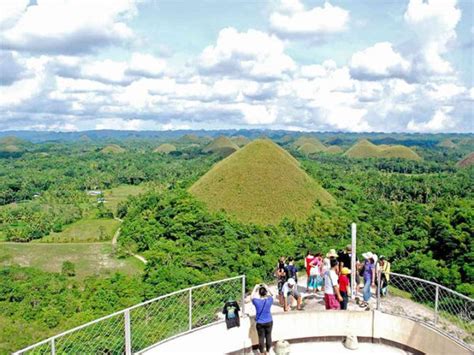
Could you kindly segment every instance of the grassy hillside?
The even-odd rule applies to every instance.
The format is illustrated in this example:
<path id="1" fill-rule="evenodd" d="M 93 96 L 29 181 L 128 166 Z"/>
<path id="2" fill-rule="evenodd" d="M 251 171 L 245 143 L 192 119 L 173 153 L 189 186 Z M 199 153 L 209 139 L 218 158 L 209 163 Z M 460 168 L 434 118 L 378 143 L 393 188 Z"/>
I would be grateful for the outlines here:
<path id="1" fill-rule="evenodd" d="M 70 261 L 74 263 L 77 277 L 82 278 L 91 275 L 112 273 L 116 271 L 131 275 L 140 273 L 143 267 L 139 261 L 132 257 L 125 259 L 118 259 L 112 256 L 112 245 L 109 243 L 67 243 L 63 244 L 47 243 L 2 243 L 0 250 L 0 265 L 18 264 L 22 266 L 31 266 L 45 271 L 56 272 L 60 272 L 64 261 Z"/>
<path id="2" fill-rule="evenodd" d="M 232 142 L 234 142 L 237 146 L 242 147 L 249 143 L 250 141 L 251 140 L 244 136 L 236 136 L 231 138 Z"/>
<path id="3" fill-rule="evenodd" d="M 309 142 L 301 145 L 297 150 L 303 154 L 306 155 L 308 155 L 320 152 L 325 150 L 326 149 L 321 149 L 321 147 Z"/>
<path id="4" fill-rule="evenodd" d="M 109 144 L 111 145 L 108 145 L 101 150 L 101 152 L 107 154 L 111 154 L 124 153 L 126 150 L 118 145 L 114 144 Z"/>
<path id="5" fill-rule="evenodd" d="M 456 148 L 456 144 L 450 139 L 446 139 L 444 140 L 438 144 L 439 147 L 448 148 Z"/>
<path id="6" fill-rule="evenodd" d="M 351 158 L 397 158 L 413 160 L 421 160 L 420 156 L 410 148 L 400 145 L 380 145 L 378 146 L 365 139 L 359 141 L 343 154 Z"/>
<path id="7" fill-rule="evenodd" d="M 40 240 L 42 242 L 90 242 L 111 240 L 113 236 L 120 224 L 120 222 L 114 219 L 105 219 L 85 218 L 66 226 L 62 232 L 54 233 L 54 232 Z"/>
<path id="8" fill-rule="evenodd" d="M 228 137 L 222 136 L 219 137 L 215 139 L 203 149 L 203 152 L 208 153 L 215 153 L 220 154 L 224 156 L 227 156 L 231 154 L 239 149 L 238 145 L 231 141 Z"/>
<path id="9" fill-rule="evenodd" d="M 168 143 L 164 143 L 155 149 L 154 152 L 164 154 L 168 154 L 172 152 L 176 151 L 176 147 L 173 145 Z"/>
<path id="10" fill-rule="evenodd" d="M 460 161 L 456 164 L 460 167 L 468 167 L 473 165 L 474 163 L 474 152 L 471 153 L 465 157 Z"/>
<path id="11" fill-rule="evenodd" d="M 293 144 L 293 146 L 298 149 L 299 148 L 306 144 L 311 144 L 315 146 L 318 150 L 319 151 L 324 151 L 326 150 L 326 146 L 317 139 L 317 138 L 309 136 L 300 136 Z"/>
<path id="12" fill-rule="evenodd" d="M 271 141 L 258 139 L 250 143 L 235 153 L 218 163 L 207 173 L 191 187 L 190 192 L 205 203 L 211 210 L 224 210 L 241 221 L 262 224 L 276 224 L 284 217 L 299 219 L 304 218 L 311 210 L 315 202 L 319 201 L 324 204 L 333 202 L 332 196 L 306 174 L 300 167 L 298 161 L 283 149 Z"/>
<path id="13" fill-rule="evenodd" d="M 332 145 L 327 148 L 326 152 L 330 154 L 341 154 L 345 151 L 340 147 L 335 145 Z"/>

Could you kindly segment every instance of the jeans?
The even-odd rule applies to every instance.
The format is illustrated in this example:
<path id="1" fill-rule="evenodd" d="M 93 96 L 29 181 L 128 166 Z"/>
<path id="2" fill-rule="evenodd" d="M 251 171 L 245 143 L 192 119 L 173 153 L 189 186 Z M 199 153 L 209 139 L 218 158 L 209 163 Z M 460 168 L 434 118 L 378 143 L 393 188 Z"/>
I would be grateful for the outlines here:
<path id="1" fill-rule="evenodd" d="M 364 301 L 367 302 L 370 300 L 371 294 L 371 282 L 370 278 L 366 278 L 368 279 L 364 279 L 363 296 Z"/>
<path id="2" fill-rule="evenodd" d="M 340 303 L 341 310 L 347 310 L 348 300 L 348 296 L 347 292 L 343 291 L 340 291 L 341 297 L 344 299 Z"/>
<path id="3" fill-rule="evenodd" d="M 269 352 L 271 348 L 272 344 L 271 332 L 272 332 L 273 321 L 270 322 L 266 323 L 257 323 L 256 326 L 257 331 L 259 339 L 259 349 L 262 354 L 265 351 L 264 346 L 266 341 L 266 351 Z"/>

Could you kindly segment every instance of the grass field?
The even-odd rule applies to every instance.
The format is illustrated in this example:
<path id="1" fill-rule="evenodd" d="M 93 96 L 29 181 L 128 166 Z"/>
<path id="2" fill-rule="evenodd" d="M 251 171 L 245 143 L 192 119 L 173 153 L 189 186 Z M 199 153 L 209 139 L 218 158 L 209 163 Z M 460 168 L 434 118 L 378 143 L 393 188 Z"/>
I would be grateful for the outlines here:
<path id="1" fill-rule="evenodd" d="M 130 196 L 134 196 L 138 195 L 146 190 L 146 187 L 143 185 L 121 185 L 110 190 L 105 190 L 104 193 L 105 201 L 106 199 L 105 206 L 109 208 L 115 215 L 117 207 L 119 203 L 126 200 Z"/>
<path id="2" fill-rule="evenodd" d="M 111 240 L 113 236 L 120 224 L 120 222 L 114 219 L 82 219 L 65 227 L 63 231 L 58 233 L 52 233 L 38 241 L 42 242 L 90 242 Z"/>
<path id="3" fill-rule="evenodd" d="M 62 244 L 50 243 L 0 243 L 0 265 L 19 264 L 17 265 L 35 267 L 42 270 L 52 272 L 60 272 L 63 261 L 70 261 L 75 264 L 76 274 L 77 278 L 83 278 L 90 275 L 105 275 L 117 271 L 128 275 L 139 274 L 143 269 L 143 264 L 138 260 L 132 257 L 124 259 L 118 259 L 112 256 L 113 246 L 109 243 L 66 243 Z"/>
<path id="4" fill-rule="evenodd" d="M 278 223 L 283 217 L 298 219 L 305 217 L 310 213 L 317 200 L 324 204 L 333 202 L 333 197 L 299 167 L 299 162 L 286 151 L 271 141 L 260 139 L 252 142 L 218 163 L 190 188 L 190 192 L 206 203 L 211 210 L 224 210 L 243 222 L 252 222 L 265 225 Z"/>
<path id="5" fill-rule="evenodd" d="M 405 146 L 399 145 L 376 145 L 365 139 L 359 141 L 355 144 L 348 150 L 343 155 L 353 158 L 396 158 L 412 160 L 420 160 L 422 159 L 416 152 L 409 148 Z"/>

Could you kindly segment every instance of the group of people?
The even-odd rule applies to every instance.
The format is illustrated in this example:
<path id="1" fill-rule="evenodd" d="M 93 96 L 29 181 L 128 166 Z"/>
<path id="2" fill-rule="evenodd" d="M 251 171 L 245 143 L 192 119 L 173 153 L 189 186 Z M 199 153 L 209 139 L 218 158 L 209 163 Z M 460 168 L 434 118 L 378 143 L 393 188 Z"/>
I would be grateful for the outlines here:
<path id="1" fill-rule="evenodd" d="M 357 294 L 362 286 L 363 301 L 356 300 L 360 306 L 369 309 L 369 302 L 371 295 L 371 287 L 377 285 L 380 289 L 380 294 L 383 298 L 387 293 L 390 276 L 390 264 L 383 255 L 379 257 L 371 252 L 362 253 L 363 261 L 356 260 L 355 269 L 355 284 L 351 285 L 351 278 L 352 272 L 351 268 L 352 250 L 351 245 L 347 245 L 345 250 L 340 250 L 338 254 L 335 249 L 331 249 L 325 254 L 308 252 L 304 260 L 304 264 L 307 277 L 306 293 L 324 292 L 324 301 L 326 310 L 346 310 L 351 292 L 351 287 L 355 287 Z M 293 257 L 279 257 L 275 273 L 277 280 L 278 300 L 285 312 L 291 309 L 292 303 L 296 301 L 296 310 L 302 310 L 302 296 L 298 289 L 298 271 Z M 259 349 L 262 354 L 269 352 L 272 344 L 271 335 L 273 324 L 271 309 L 273 302 L 273 295 L 266 284 L 258 284 L 254 287 L 251 297 L 256 310 L 256 327 L 259 339 Z"/>

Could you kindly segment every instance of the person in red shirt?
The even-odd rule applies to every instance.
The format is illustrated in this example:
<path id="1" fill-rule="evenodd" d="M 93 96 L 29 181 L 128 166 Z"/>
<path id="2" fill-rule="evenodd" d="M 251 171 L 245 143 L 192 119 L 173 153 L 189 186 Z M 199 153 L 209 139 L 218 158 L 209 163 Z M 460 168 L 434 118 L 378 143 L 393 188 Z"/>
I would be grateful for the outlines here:
<path id="1" fill-rule="evenodd" d="M 346 267 L 343 267 L 340 274 L 339 279 L 339 288 L 342 299 L 342 301 L 340 301 L 341 310 L 347 310 L 348 299 L 348 295 L 350 292 L 349 279 L 347 275 L 350 275 L 351 271 L 351 270 Z"/>
<path id="2" fill-rule="evenodd" d="M 311 278 L 310 271 L 312 266 L 311 263 L 315 257 L 312 252 L 308 251 L 305 258 L 304 263 L 305 261 L 305 265 L 307 277 L 307 285 L 306 292 L 309 292 L 309 288 L 311 280 L 312 280 Z"/>

